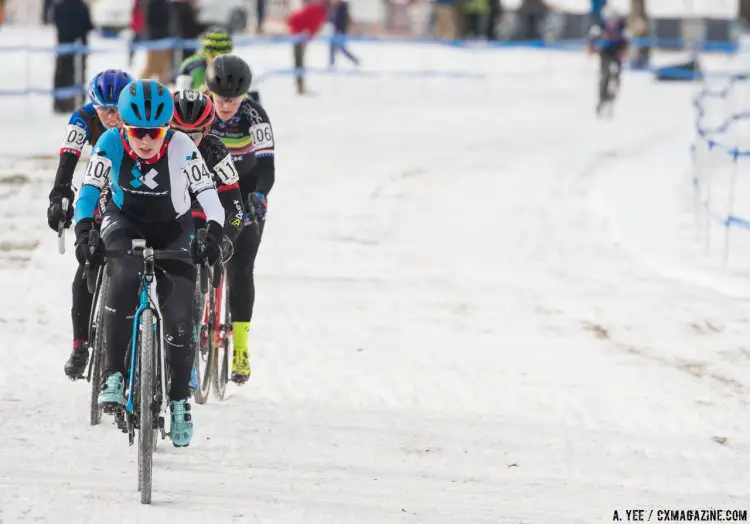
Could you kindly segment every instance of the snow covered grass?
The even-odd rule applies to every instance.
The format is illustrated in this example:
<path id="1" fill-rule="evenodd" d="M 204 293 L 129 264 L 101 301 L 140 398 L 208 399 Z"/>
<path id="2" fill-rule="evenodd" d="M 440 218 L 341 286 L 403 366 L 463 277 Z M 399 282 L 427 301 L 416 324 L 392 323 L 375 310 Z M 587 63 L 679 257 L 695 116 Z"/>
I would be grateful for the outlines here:
<path id="1" fill-rule="evenodd" d="M 268 223 L 256 268 L 258 296 L 251 343 L 252 379 L 243 389 L 231 385 L 228 400 L 195 407 L 196 439 L 186 451 L 160 445 L 154 464 L 154 503 L 141 508 L 136 495 L 136 453 L 108 423 L 88 427 L 88 387 L 66 380 L 61 369 L 70 348 L 70 282 L 76 265 L 72 253 L 57 255 L 55 235 L 46 227 L 45 207 L 65 117 L 50 115 L 47 99 L 0 99 L 6 125 L 0 148 L 0 290 L 0 336 L 6 348 L 0 374 L 0 519 L 9 522 L 276 522 L 575 523 L 610 522 L 613 509 L 629 507 L 747 507 L 750 452 L 748 321 L 745 302 L 698 282 L 683 268 L 701 264 L 684 208 L 690 188 L 687 156 L 692 130 L 691 96 L 695 86 L 655 84 L 648 76 L 627 74 L 614 121 L 597 121 L 593 115 L 596 64 L 579 55 L 525 51 L 467 55 L 444 49 L 362 46 L 365 67 L 384 72 L 376 77 L 313 75 L 309 80 L 316 97 L 297 98 L 289 77 L 269 77 L 260 87 L 278 139 L 277 184 L 270 196 Z M 416 67 L 481 72 L 485 79 L 410 79 L 388 74 Z M 246 50 L 258 71 L 287 67 L 288 48 Z M 51 80 L 50 64 L 40 57 L 32 78 L 41 83 Z M 124 64 L 103 54 L 91 59 L 91 69 Z M 9 74 L 1 89 L 17 80 Z"/>

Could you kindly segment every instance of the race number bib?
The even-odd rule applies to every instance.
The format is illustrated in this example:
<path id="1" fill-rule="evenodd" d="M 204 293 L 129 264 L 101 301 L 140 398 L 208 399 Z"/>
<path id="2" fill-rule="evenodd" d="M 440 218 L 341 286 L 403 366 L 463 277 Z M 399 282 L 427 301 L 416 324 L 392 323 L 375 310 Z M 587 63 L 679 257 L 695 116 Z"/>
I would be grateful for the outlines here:
<path id="1" fill-rule="evenodd" d="M 203 159 L 199 158 L 187 161 L 183 169 L 183 172 L 188 179 L 190 188 L 195 195 L 205 190 L 215 186 L 211 175 Z"/>
<path id="2" fill-rule="evenodd" d="M 88 162 L 84 177 L 83 184 L 93 185 L 101 190 L 107 185 L 112 168 L 112 162 L 108 157 L 97 155 L 92 156 Z"/>
<path id="3" fill-rule="evenodd" d="M 217 163 L 214 167 L 214 171 L 217 175 L 219 180 L 225 185 L 230 185 L 238 182 L 239 179 L 238 174 L 233 161 L 231 155 L 227 155 L 223 160 Z"/>
<path id="4" fill-rule="evenodd" d="M 68 126 L 62 146 L 63 149 L 69 149 L 78 151 L 82 150 L 87 140 L 86 131 L 77 125 L 72 124 Z"/>
<path id="5" fill-rule="evenodd" d="M 254 143 L 254 147 L 256 150 L 273 148 L 274 144 L 273 132 L 269 123 L 263 123 L 251 126 L 250 131 Z"/>

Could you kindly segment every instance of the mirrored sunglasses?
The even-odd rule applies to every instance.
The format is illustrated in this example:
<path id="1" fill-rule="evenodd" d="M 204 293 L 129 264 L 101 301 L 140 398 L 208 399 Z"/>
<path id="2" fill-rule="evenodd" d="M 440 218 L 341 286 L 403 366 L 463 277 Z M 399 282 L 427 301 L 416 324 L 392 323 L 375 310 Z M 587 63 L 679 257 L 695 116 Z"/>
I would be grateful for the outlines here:
<path id="1" fill-rule="evenodd" d="M 127 137 L 138 139 L 142 139 L 148 136 L 155 140 L 160 139 L 165 137 L 169 128 L 167 127 L 140 127 L 124 126 L 124 130 Z"/>
<path id="2" fill-rule="evenodd" d="M 117 105 L 94 105 L 94 106 L 97 111 L 101 111 L 104 112 L 108 114 L 115 114 L 119 113 L 119 110 Z"/>

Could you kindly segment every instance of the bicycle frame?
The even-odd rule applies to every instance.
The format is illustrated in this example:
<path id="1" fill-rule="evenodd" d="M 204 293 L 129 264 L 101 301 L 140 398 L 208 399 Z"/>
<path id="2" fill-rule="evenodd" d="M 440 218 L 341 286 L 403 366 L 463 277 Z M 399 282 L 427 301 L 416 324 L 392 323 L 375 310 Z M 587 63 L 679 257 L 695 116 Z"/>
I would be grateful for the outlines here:
<path id="1" fill-rule="evenodd" d="M 223 342 L 223 339 L 226 335 L 222 317 L 223 313 L 223 309 L 216 307 L 214 309 L 214 315 L 211 319 L 210 303 L 210 299 L 205 300 L 204 315 L 204 323 L 207 324 L 211 323 L 214 327 L 213 331 L 215 335 L 214 340 L 214 344 L 217 346 Z M 221 304 L 224 278 L 223 270 L 218 277 L 212 277 L 213 285 L 209 292 L 214 295 L 214 304 Z"/>
<path id="2" fill-rule="evenodd" d="M 160 308 L 156 286 L 154 255 L 154 249 L 147 247 L 145 240 L 132 240 L 132 247 L 143 249 L 144 270 L 141 276 L 141 282 L 139 292 L 139 305 L 134 316 L 131 346 L 130 369 L 128 380 L 128 390 L 127 401 L 125 409 L 128 413 L 133 414 L 135 410 L 134 399 L 134 381 L 136 366 L 140 357 L 137 350 L 138 334 L 141 329 L 154 329 L 156 333 L 159 371 L 161 384 L 161 396 L 159 410 L 160 415 L 166 420 L 167 403 L 166 388 L 166 363 L 162 332 L 163 320 Z M 147 326 L 141 326 L 141 316 L 146 309 L 152 310 L 157 320 L 157 325 L 153 327 Z"/>

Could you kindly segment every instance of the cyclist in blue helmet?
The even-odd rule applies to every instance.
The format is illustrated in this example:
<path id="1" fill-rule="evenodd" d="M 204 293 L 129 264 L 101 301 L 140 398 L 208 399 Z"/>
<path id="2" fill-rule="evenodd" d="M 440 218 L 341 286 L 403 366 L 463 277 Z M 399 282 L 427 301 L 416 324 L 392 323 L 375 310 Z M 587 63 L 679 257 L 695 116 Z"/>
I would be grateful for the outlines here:
<path id="1" fill-rule="evenodd" d="M 72 178 L 83 148 L 87 143 L 93 145 L 106 129 L 119 126 L 120 122 L 117 104 L 120 92 L 133 78 L 126 72 L 119 70 L 105 70 L 95 75 L 89 84 L 88 89 L 89 102 L 76 110 L 70 117 L 61 148 L 59 163 L 53 187 L 49 195 L 49 205 L 47 213 L 49 227 L 57 231 L 61 223 L 66 228 L 70 227 L 73 214 L 73 197 Z M 64 368 L 67 376 L 73 380 L 81 377 L 86 367 L 89 356 L 89 348 L 87 340 L 90 313 L 93 296 L 88 291 L 84 277 L 84 265 L 79 265 L 76 271 L 72 287 L 72 305 L 71 312 L 73 327 L 73 350 Z M 63 199 L 67 199 L 69 207 L 63 208 Z"/>
<path id="2" fill-rule="evenodd" d="M 195 262 L 204 261 L 212 265 L 220 258 L 225 216 L 213 178 L 193 141 L 185 133 L 169 128 L 175 110 L 172 95 L 164 85 L 154 80 L 137 80 L 127 85 L 119 97 L 118 107 L 123 124 L 122 129 L 109 129 L 97 141 L 86 169 L 80 195 L 75 207 L 76 254 L 81 262 L 102 263 L 104 250 L 129 250 L 133 239 L 143 239 L 151 248 L 185 250 L 193 254 Z M 196 282 L 196 267 L 190 262 L 160 261 L 161 273 L 157 276 L 166 354 L 171 373 L 169 393 L 171 416 L 171 438 L 175 446 L 188 446 L 192 438 L 193 426 L 189 401 L 189 384 L 194 355 L 192 342 L 192 308 Z M 103 378 L 98 403 L 106 412 L 117 413 L 124 403 L 125 356 L 132 333 L 133 314 L 138 303 L 139 274 L 143 262 L 131 257 L 112 257 L 107 259 L 110 276 L 103 329 L 106 349 Z M 191 208 L 193 195 L 206 213 L 207 242 L 199 246 L 195 244 Z M 89 246 L 90 234 L 94 226 L 94 213 L 102 191 L 109 188 L 112 198 L 106 203 L 101 228 L 101 242 Z"/>

